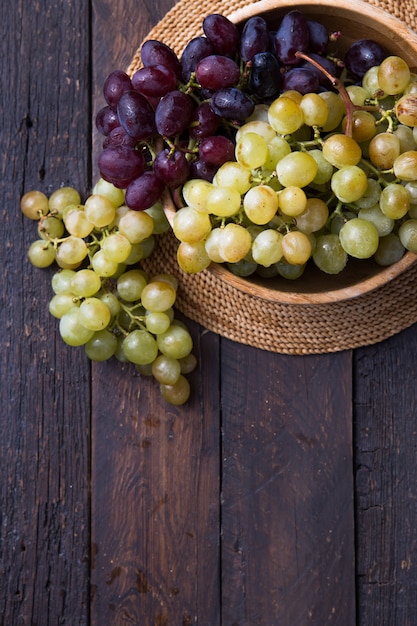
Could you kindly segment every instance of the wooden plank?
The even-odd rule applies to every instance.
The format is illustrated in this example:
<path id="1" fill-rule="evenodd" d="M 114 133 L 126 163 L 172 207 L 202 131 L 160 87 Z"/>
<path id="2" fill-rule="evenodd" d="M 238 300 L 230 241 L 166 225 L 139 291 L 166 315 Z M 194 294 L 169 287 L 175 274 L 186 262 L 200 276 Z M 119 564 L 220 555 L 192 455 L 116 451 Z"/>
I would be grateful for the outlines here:
<path id="1" fill-rule="evenodd" d="M 158 385 L 137 375 L 133 367 L 109 364 L 95 368 L 93 394 L 92 517 L 92 538 L 93 544 L 91 625 L 124 623 L 165 625 L 172 624 L 214 626 L 219 623 L 219 505 L 218 342 L 217 337 L 193 327 L 193 336 L 197 355 L 205 354 L 200 366 L 190 378 L 194 392 L 188 404 L 178 408 L 172 407 L 160 400 Z"/>
<path id="2" fill-rule="evenodd" d="M 357 544 L 357 581 L 360 625 L 375 626 L 386 624 L 413 626 L 416 622 L 417 600 L 417 507 L 417 445 L 415 367 L 417 355 L 416 325 L 379 345 L 358 350 L 355 355 L 355 376 L 354 399 Z"/>
<path id="3" fill-rule="evenodd" d="M 308 623 L 320 625 L 334 623 L 340 626 L 353 626 L 355 622 L 354 527 L 351 423 L 351 356 L 349 352 L 334 355 L 299 357 L 280 356 L 222 341 L 222 414 L 223 418 L 222 539 L 222 623 L 242 626 L 286 624 L 303 626 Z"/>
<path id="4" fill-rule="evenodd" d="M 1 35 L 3 52 L 0 58 L 2 82 L 1 189 L 1 246 L 2 286 L 0 363 L 2 382 L 0 406 L 1 434 L 0 525 L 1 587 L 0 622 L 5 625 L 30 624 L 55 625 L 59 623 L 88 624 L 89 495 L 88 472 L 90 400 L 89 387 L 89 366 L 82 352 L 65 347 L 57 334 L 57 323 L 48 313 L 48 301 L 51 296 L 50 278 L 52 270 L 35 270 L 26 260 L 26 249 L 36 237 L 36 226 L 20 214 L 19 199 L 24 192 L 36 187 L 47 193 L 63 184 L 77 185 L 81 192 L 87 187 L 89 118 L 87 114 L 89 103 L 89 42 L 86 25 L 89 19 L 87 6 L 70 0 L 66 2 L 40 0 L 36 3 L 7 2 L 2 5 Z"/>

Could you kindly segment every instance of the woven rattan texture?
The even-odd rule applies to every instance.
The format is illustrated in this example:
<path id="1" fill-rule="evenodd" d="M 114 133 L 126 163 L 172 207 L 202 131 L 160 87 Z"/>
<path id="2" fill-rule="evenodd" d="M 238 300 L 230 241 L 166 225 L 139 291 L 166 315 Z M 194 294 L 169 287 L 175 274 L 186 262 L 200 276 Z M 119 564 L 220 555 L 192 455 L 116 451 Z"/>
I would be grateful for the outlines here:
<path id="1" fill-rule="evenodd" d="M 290 304 L 273 302 L 242 292 L 209 270 L 191 276 L 181 271 L 176 261 L 176 251 L 178 243 L 171 232 L 157 237 L 156 248 L 150 258 L 146 260 L 145 267 L 151 273 L 169 272 L 177 276 L 180 281 L 176 306 L 184 315 L 212 331 L 231 340 L 272 352 L 295 355 L 329 353 L 377 343 L 395 334 L 417 322 L 417 265 L 415 264 L 400 276 L 371 292 L 342 302 L 321 304 Z M 179 55 L 189 39 L 201 33 L 201 22 L 205 15 L 216 11 L 227 15 L 244 6 L 248 1 L 202 0 L 180 0 L 148 34 L 148 39 L 158 39 L 170 45 Z M 413 29 L 417 31 L 417 0 L 385 1 L 369 0 L 369 4 L 378 6 L 400 19 Z M 131 75 L 140 66 L 140 46 L 135 53 L 128 70 Z"/>

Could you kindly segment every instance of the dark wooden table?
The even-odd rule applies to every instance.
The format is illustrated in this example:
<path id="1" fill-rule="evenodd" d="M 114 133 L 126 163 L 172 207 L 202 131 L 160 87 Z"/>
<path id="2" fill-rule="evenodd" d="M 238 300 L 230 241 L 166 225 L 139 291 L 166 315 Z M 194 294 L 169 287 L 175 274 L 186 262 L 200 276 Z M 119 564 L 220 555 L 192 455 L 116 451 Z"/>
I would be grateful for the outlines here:
<path id="1" fill-rule="evenodd" d="M 34 236 L 33 224 L 20 215 L 19 200 L 23 193 L 36 187 L 48 193 L 63 184 L 75 186 L 85 195 L 96 180 L 97 137 L 93 125 L 104 79 L 112 69 L 126 68 L 143 37 L 175 1 L 39 0 L 35 2 L 3 2 L 1 26 L 1 266 L 1 449 L 0 622 L 2 626 L 118 625 L 166 626 L 325 626 L 411 626 L 417 624 L 417 451 L 416 379 L 417 327 L 411 328 L 379 344 L 338 354 L 299 357 L 274 354 L 230 342 L 190 322 L 200 366 L 192 377 L 193 396 L 186 406 L 174 409 L 163 402 L 155 385 L 117 362 L 91 365 L 82 351 L 66 347 L 58 336 L 56 322 L 46 310 L 50 296 L 49 271 L 34 270 L 24 256 Z"/>

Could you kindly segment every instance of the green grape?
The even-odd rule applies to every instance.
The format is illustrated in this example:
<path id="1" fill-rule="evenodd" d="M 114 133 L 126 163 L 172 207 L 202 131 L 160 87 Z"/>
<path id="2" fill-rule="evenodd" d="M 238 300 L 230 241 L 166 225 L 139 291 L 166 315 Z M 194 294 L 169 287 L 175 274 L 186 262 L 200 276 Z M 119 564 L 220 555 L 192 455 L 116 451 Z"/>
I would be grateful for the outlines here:
<path id="1" fill-rule="evenodd" d="M 22 197 L 20 203 L 20 207 L 23 214 L 28 218 L 32 220 L 37 220 L 43 215 L 47 215 L 49 211 L 49 201 L 46 195 L 40 191 L 34 190 L 25 193 Z"/>
<path id="2" fill-rule="evenodd" d="M 208 194 L 210 193 L 213 187 L 212 183 L 208 181 L 200 179 L 192 179 L 186 181 L 182 189 L 182 195 L 187 206 L 201 212 L 208 212 L 206 208 Z"/>
<path id="3" fill-rule="evenodd" d="M 206 241 L 202 240 L 195 243 L 181 242 L 177 249 L 177 261 L 180 268 L 185 272 L 189 274 L 197 273 L 209 267 L 212 260 L 208 254 L 206 247 Z"/>
<path id="4" fill-rule="evenodd" d="M 211 229 L 211 223 L 209 215 L 190 207 L 184 207 L 175 212 L 172 226 L 173 232 L 179 241 L 190 243 L 197 243 L 207 236 Z M 239 199 L 240 203 L 240 197 L 238 193 Z M 212 192 L 208 195 L 210 196 Z"/>
<path id="5" fill-rule="evenodd" d="M 190 385 L 188 381 L 185 376 L 181 375 L 178 380 L 174 385 L 168 385 L 160 384 L 160 389 L 162 397 L 170 404 L 178 406 L 183 404 L 187 402 L 190 396 Z"/>
<path id="6" fill-rule="evenodd" d="M 305 264 L 301 264 L 299 265 L 290 263 L 284 259 L 276 263 L 275 267 L 279 275 L 287 280 L 295 280 L 301 277 L 305 270 Z"/>
<path id="7" fill-rule="evenodd" d="M 357 85 L 347 85 L 346 90 L 352 103 L 357 106 L 364 106 L 365 102 L 369 97 L 369 93 L 363 86 Z"/>
<path id="8" fill-rule="evenodd" d="M 176 384 L 181 374 L 181 366 L 179 360 L 165 355 L 160 355 L 152 362 L 152 374 L 158 382 L 167 385 L 174 385 Z"/>
<path id="9" fill-rule="evenodd" d="M 118 343 L 117 338 L 112 332 L 107 329 L 104 329 L 94 333 L 93 337 L 85 344 L 85 350 L 87 357 L 91 360 L 101 362 L 109 359 L 115 355 Z"/>
<path id="10" fill-rule="evenodd" d="M 134 211 L 130 209 L 122 215 L 118 224 L 119 233 L 125 236 L 131 244 L 136 244 L 141 242 L 153 234 L 154 226 L 154 221 L 150 214 L 144 211 Z"/>
<path id="11" fill-rule="evenodd" d="M 309 155 L 313 157 L 316 162 L 317 166 L 317 172 L 312 182 L 313 184 L 318 185 L 322 185 L 330 181 L 334 171 L 333 165 L 326 160 L 323 155 L 321 150 L 317 149 L 309 150 Z"/>
<path id="12" fill-rule="evenodd" d="M 189 353 L 189 354 L 182 358 L 178 359 L 179 364 L 180 362 L 181 373 L 184 374 L 189 374 L 194 371 L 197 365 L 197 360 L 194 354 L 193 353 Z"/>
<path id="13" fill-rule="evenodd" d="M 318 168 L 316 160 L 307 152 L 292 152 L 284 157 L 277 163 L 276 170 L 280 184 L 285 187 L 294 186 L 303 188 L 311 183 L 317 174 Z"/>
<path id="14" fill-rule="evenodd" d="M 395 220 L 404 217 L 407 213 L 410 206 L 410 195 L 407 189 L 402 185 L 398 183 L 390 183 L 382 190 L 379 201 L 380 208 L 384 215 Z"/>
<path id="15" fill-rule="evenodd" d="M 387 235 L 380 238 L 378 248 L 374 255 L 374 259 L 380 266 L 389 266 L 399 261 L 404 256 L 405 249 L 400 239 L 396 234 L 391 232 Z"/>
<path id="16" fill-rule="evenodd" d="M 409 130 L 408 127 L 417 128 L 417 116 L 416 97 L 417 89 L 416 87 L 413 93 L 407 93 L 398 99 L 395 105 L 395 114 L 399 122 L 403 125 Z M 413 135 L 413 139 L 415 143 L 415 140 Z M 413 134 L 413 131 L 410 132 Z"/>
<path id="17" fill-rule="evenodd" d="M 45 268 L 50 266 L 56 260 L 56 255 L 54 247 L 48 241 L 47 243 L 44 239 L 40 239 L 33 242 L 30 246 L 28 250 L 28 256 L 29 260 L 33 266 L 40 268 Z"/>
<path id="18" fill-rule="evenodd" d="M 56 190 L 50 195 L 49 200 L 49 207 L 50 211 L 55 211 L 62 215 L 67 206 L 73 205 L 77 205 L 81 204 L 81 198 L 79 192 L 75 188 L 66 186 L 68 187 L 63 187 Z"/>
<path id="19" fill-rule="evenodd" d="M 80 306 L 80 302 L 74 294 L 70 293 L 61 292 L 54 295 L 51 299 L 48 305 L 50 314 L 57 319 L 61 319 L 68 311 L 74 307 Z"/>
<path id="20" fill-rule="evenodd" d="M 310 257 L 312 252 L 312 246 L 309 237 L 304 233 L 300 231 L 290 231 L 284 235 L 281 243 L 283 255 L 287 262 L 294 265 L 304 265 Z"/>
<path id="21" fill-rule="evenodd" d="M 304 211 L 300 215 L 296 216 L 296 223 L 298 230 L 299 230 L 305 233 L 312 233 L 318 231 L 326 225 L 329 215 L 329 210 L 327 204 L 322 199 L 313 197 L 311 198 L 307 198 L 306 207 Z"/>
<path id="22" fill-rule="evenodd" d="M 207 254 L 211 261 L 217 263 L 221 263 L 225 261 L 221 253 L 220 245 L 221 241 L 222 234 L 222 230 L 224 230 L 219 227 L 215 227 L 210 233 L 205 241 L 205 249 Z"/>
<path id="23" fill-rule="evenodd" d="M 185 357 L 192 351 L 193 345 L 192 337 L 187 329 L 177 324 L 172 324 L 166 332 L 157 335 L 156 339 L 159 351 L 163 354 L 176 359 L 180 359 Z"/>
<path id="24" fill-rule="evenodd" d="M 277 163 L 285 156 L 291 153 L 291 148 L 289 144 L 285 138 L 277 135 L 267 143 L 268 152 L 268 156 L 265 162 L 264 167 L 268 170 L 274 171 L 276 168 Z"/>
<path id="25" fill-rule="evenodd" d="M 343 166 L 334 173 L 331 180 L 331 188 L 335 195 L 341 202 L 350 203 L 357 201 L 366 193 L 368 186 L 368 180 L 364 171 L 358 165 L 352 165 L 348 166 Z"/>
<path id="26" fill-rule="evenodd" d="M 391 55 L 384 59 L 379 66 L 378 71 L 378 81 L 379 85 L 385 94 L 394 95 L 401 94 L 408 85 L 411 75 L 410 70 L 406 62 L 400 57 L 395 55 Z"/>
<path id="27" fill-rule="evenodd" d="M 307 206 L 307 196 L 303 189 L 297 186 L 286 186 L 279 194 L 279 211 L 285 215 L 294 217 L 302 214 L 305 210 Z"/>
<path id="28" fill-rule="evenodd" d="M 404 153 L 410 150 L 415 150 L 417 146 L 414 137 L 412 128 L 403 124 L 399 124 L 394 131 L 394 133 L 398 138 L 400 142 L 400 153 Z M 415 110 L 416 120 L 417 125 L 417 109 Z M 414 108 L 417 102 L 414 96 Z"/>
<path id="29" fill-rule="evenodd" d="M 381 185 L 377 180 L 369 178 L 367 181 L 367 188 L 365 192 L 361 197 L 356 200 L 354 204 L 360 209 L 367 209 L 372 207 L 377 204 L 382 190 Z"/>
<path id="30" fill-rule="evenodd" d="M 120 302 L 118 298 L 114 293 L 110 292 L 103 292 L 98 297 L 103 301 L 110 311 L 111 317 L 115 317 L 119 314 L 121 310 L 121 306 Z"/>
<path id="31" fill-rule="evenodd" d="M 206 206 L 209 213 L 219 217 L 229 217 L 238 213 L 241 207 L 241 195 L 236 188 L 232 187 L 213 186 L 213 188 L 208 195 Z M 205 235 L 206 237 L 211 227 Z"/>
<path id="32" fill-rule="evenodd" d="M 170 316 L 165 312 L 153 312 L 147 311 L 145 321 L 146 329 L 153 334 L 156 335 L 163 333 L 167 331 L 172 321 Z"/>
<path id="33" fill-rule="evenodd" d="M 344 269 L 347 263 L 348 257 L 340 242 L 338 235 L 334 234 L 325 234 L 317 237 L 314 251 L 312 257 L 315 264 L 320 270 L 328 274 L 338 274 Z"/>
<path id="34" fill-rule="evenodd" d="M 89 269 L 82 269 L 76 272 L 75 272 L 70 284 L 71 292 L 81 297 L 90 297 L 97 293 L 101 287 L 101 280 L 97 273 Z"/>
<path id="35" fill-rule="evenodd" d="M 361 259 L 369 258 L 373 256 L 378 248 L 379 238 L 377 228 L 370 222 L 360 218 L 353 218 L 343 225 L 339 233 L 340 241 L 343 248 L 350 256 Z"/>
<path id="36" fill-rule="evenodd" d="M 379 237 L 384 237 L 391 233 L 394 227 L 394 221 L 392 218 L 388 217 L 382 212 L 378 203 L 372 206 L 360 209 L 358 213 L 358 217 L 369 221 L 373 223 L 376 228 L 378 232 Z"/>
<path id="37" fill-rule="evenodd" d="M 144 249 L 143 242 L 136 244 L 131 244 L 131 250 L 129 254 L 125 259 L 123 263 L 127 266 L 128 265 L 134 265 L 138 263 L 141 259 L 146 258 L 150 255 L 154 247 L 152 244 L 149 254 L 147 255 L 144 254 Z M 145 250 L 147 249 L 147 245 L 145 243 Z M 152 241 L 153 243 L 153 238 Z M 148 240 L 143 240 L 146 241 Z"/>
<path id="38" fill-rule="evenodd" d="M 152 334 L 145 330 L 139 329 L 135 329 L 124 338 L 121 347 L 124 355 L 127 360 L 137 365 L 142 365 L 151 364 L 156 358 L 158 354 L 158 348 L 157 343 Z"/>
<path id="39" fill-rule="evenodd" d="M 288 96 L 282 95 L 271 103 L 268 110 L 268 119 L 269 123 L 276 132 L 281 135 L 288 135 L 293 133 L 299 129 L 304 123 L 304 115 L 300 105 L 287 95 Z"/>
<path id="40" fill-rule="evenodd" d="M 124 204 L 125 194 L 124 190 L 116 187 L 111 183 L 100 178 L 97 182 L 93 188 L 92 193 L 94 195 L 100 195 L 106 197 L 116 208 Z"/>
<path id="41" fill-rule="evenodd" d="M 67 266 L 77 266 L 84 260 L 87 255 L 88 251 L 86 243 L 82 238 L 76 237 L 71 235 L 63 240 L 59 245 L 56 254 L 57 263 L 64 267 Z"/>
<path id="42" fill-rule="evenodd" d="M 219 167 L 213 179 L 213 183 L 216 187 L 231 188 L 235 189 L 241 196 L 247 192 L 251 186 L 251 171 L 240 164 L 239 163 L 230 161 L 225 163 Z"/>
<path id="43" fill-rule="evenodd" d="M 266 140 L 261 136 L 254 132 L 244 132 L 236 142 L 235 155 L 236 160 L 244 167 L 251 170 L 263 166 L 267 160 L 268 156 L 268 149 Z"/>
<path id="44" fill-rule="evenodd" d="M 85 344 L 94 336 L 94 331 L 84 326 L 80 319 L 80 307 L 74 306 L 67 311 L 60 319 L 59 324 L 59 332 L 64 342 L 71 346 L 80 346 Z"/>
<path id="45" fill-rule="evenodd" d="M 136 244 L 136 245 L 140 245 L 142 253 L 142 257 L 141 258 L 145 259 L 149 257 L 152 253 L 154 249 L 155 245 L 155 239 L 153 235 L 151 235 L 151 236 L 143 240 L 140 244 Z"/>
<path id="46" fill-rule="evenodd" d="M 252 246 L 252 255 L 254 262 L 265 267 L 268 267 L 278 262 L 282 258 L 283 254 L 282 241 L 283 243 L 283 235 L 274 229 L 266 229 L 259 233 L 254 240 Z"/>
<path id="47" fill-rule="evenodd" d="M 105 196 L 98 194 L 92 194 L 87 199 L 85 203 L 85 211 L 87 219 L 97 228 L 103 228 L 110 225 L 115 218 L 116 214 L 116 209 L 112 202 Z"/>
<path id="48" fill-rule="evenodd" d="M 147 283 L 147 279 L 145 273 L 139 269 L 132 269 L 123 273 L 117 280 L 117 293 L 121 299 L 127 302 L 134 302 L 140 300 L 142 292 Z"/>
<path id="49" fill-rule="evenodd" d="M 94 226 L 88 219 L 83 208 L 72 207 L 69 211 L 65 212 L 63 219 L 66 228 L 69 234 L 82 238 L 88 237 L 92 233 Z"/>
<path id="50" fill-rule="evenodd" d="M 119 264 L 109 259 L 108 258 L 103 250 L 99 249 L 93 256 L 91 260 L 91 264 L 94 271 L 101 277 L 105 278 L 114 277 L 118 270 Z"/>
<path id="51" fill-rule="evenodd" d="M 176 298 L 176 290 L 172 285 L 165 281 L 161 281 L 153 280 L 143 287 L 141 294 L 141 298 L 142 304 L 147 311 L 156 312 L 163 312 L 169 309 L 174 305 Z"/>
<path id="52" fill-rule="evenodd" d="M 74 270 L 66 269 L 62 269 L 57 272 L 52 276 L 51 283 L 52 289 L 55 294 L 64 293 L 71 293 L 71 282 L 76 273 Z"/>
<path id="53" fill-rule="evenodd" d="M 368 93 L 368 97 L 371 98 L 378 96 L 378 98 L 385 97 L 379 84 L 378 80 L 378 76 L 379 66 L 373 66 L 367 70 L 365 74 L 362 79 L 362 86 L 366 91 Z"/>
<path id="54" fill-rule="evenodd" d="M 243 277 L 247 277 L 252 275 L 258 269 L 258 264 L 254 260 L 245 258 L 240 261 L 236 263 L 232 263 L 226 264 L 231 273 L 237 276 Z"/>
<path id="55" fill-rule="evenodd" d="M 247 229 L 240 225 L 235 223 L 229 223 L 221 230 L 219 251 L 221 256 L 226 262 L 233 263 L 240 261 L 245 257 L 251 248 L 252 243 L 251 236 Z"/>
<path id="56" fill-rule="evenodd" d="M 308 126 L 315 126 L 322 127 L 326 124 L 328 117 L 328 109 L 326 101 L 317 94 L 315 93 L 306 93 L 301 99 L 299 105 L 303 113 L 304 123 Z"/>
<path id="57" fill-rule="evenodd" d="M 357 165 L 361 159 L 362 153 L 361 149 L 357 142 L 352 138 L 344 134 L 336 133 L 324 140 L 322 148 L 323 157 L 336 168 L 339 168 L 350 165 Z"/>
<path id="58" fill-rule="evenodd" d="M 402 245 L 408 250 L 416 254 L 417 252 L 417 219 L 409 219 L 404 222 L 401 225 L 398 232 L 398 235 Z"/>
<path id="59" fill-rule="evenodd" d="M 235 137 L 235 141 L 238 142 L 243 135 L 247 133 L 254 133 L 262 137 L 267 145 L 271 141 L 277 137 L 276 133 L 272 126 L 264 120 L 253 120 L 243 124 L 242 126 L 237 129 Z"/>
<path id="60" fill-rule="evenodd" d="M 129 256 L 132 249 L 132 245 L 127 237 L 119 232 L 114 232 L 105 237 L 101 245 L 103 251 L 108 259 L 116 263 L 123 263 Z"/>
<path id="61" fill-rule="evenodd" d="M 88 329 L 95 331 L 101 330 L 107 327 L 111 320 L 111 314 L 109 309 L 105 303 L 100 299 L 96 297 L 89 297 L 84 300 L 81 303 L 79 311 L 79 321 Z"/>
<path id="62" fill-rule="evenodd" d="M 159 201 L 148 209 L 137 213 L 148 215 L 152 218 L 153 222 L 153 234 L 156 235 L 161 234 L 168 231 L 170 227 L 169 222 L 167 218 L 161 201 Z"/>
<path id="63" fill-rule="evenodd" d="M 38 234 L 41 238 L 45 240 L 49 240 L 58 239 L 64 235 L 65 228 L 63 223 L 61 219 L 52 215 L 41 219 L 38 223 Z"/>
<path id="64" fill-rule="evenodd" d="M 343 101 L 338 94 L 332 91 L 326 91 L 318 94 L 325 102 L 327 106 L 328 116 L 326 121 L 322 128 L 323 132 L 328 132 L 333 131 L 338 128 L 341 123 L 346 111 Z"/>
<path id="65" fill-rule="evenodd" d="M 276 192 L 269 186 L 264 184 L 260 184 L 248 190 L 243 199 L 243 208 L 245 213 L 252 223 L 259 225 L 263 225 L 268 223 L 273 218 L 277 211 L 278 207 L 278 197 Z"/>
<path id="66" fill-rule="evenodd" d="M 368 141 L 374 137 L 377 131 L 376 122 L 374 115 L 371 112 L 363 110 L 359 110 L 353 112 L 352 127 L 352 137 L 356 142 L 361 143 Z M 347 115 L 342 122 L 342 128 L 345 133 L 347 125 Z"/>
<path id="67" fill-rule="evenodd" d="M 397 156 L 393 164 L 393 168 L 395 176 L 401 180 L 408 182 L 415 181 L 417 178 L 417 150 L 409 150 Z"/>
<path id="68" fill-rule="evenodd" d="M 393 167 L 394 162 L 400 154 L 401 147 L 399 138 L 393 133 L 385 132 L 381 132 L 374 136 L 369 144 L 368 153 L 371 163 L 381 170 L 387 170 Z"/>

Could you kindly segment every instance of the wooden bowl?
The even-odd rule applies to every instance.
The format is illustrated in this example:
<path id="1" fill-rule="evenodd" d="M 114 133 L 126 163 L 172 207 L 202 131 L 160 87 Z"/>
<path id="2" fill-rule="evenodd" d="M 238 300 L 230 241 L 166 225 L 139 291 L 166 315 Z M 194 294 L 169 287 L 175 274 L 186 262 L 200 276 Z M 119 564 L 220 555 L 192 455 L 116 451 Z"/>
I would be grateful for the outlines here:
<path id="1" fill-rule="evenodd" d="M 417 36 L 402 22 L 388 13 L 361 0 L 346 0 L 337 4 L 332 0 L 319 0 L 308 2 L 301 0 L 260 0 L 235 11 L 228 17 L 238 25 L 243 25 L 247 19 L 255 15 L 260 15 L 265 18 L 272 29 L 277 26 L 283 15 L 291 9 L 299 9 L 309 18 L 318 20 L 326 26 L 329 32 L 338 30 L 342 33 L 337 43 L 337 51 L 340 57 L 354 41 L 365 38 L 373 39 L 383 45 L 388 52 L 401 56 L 414 71 L 417 67 Z M 407 252 L 400 261 L 384 269 L 372 260 L 358 260 L 350 258 L 344 271 L 334 276 L 319 271 L 312 263 L 308 264 L 303 276 L 295 280 L 290 280 L 279 277 L 263 279 L 256 276 L 241 278 L 231 273 L 226 266 L 212 263 L 209 270 L 234 287 L 248 294 L 257 296 L 273 302 L 293 304 L 315 304 L 337 302 L 353 298 L 367 293 L 393 280 L 417 262 L 417 255 Z M 175 208 L 170 197 L 165 199 L 165 206 L 168 219 L 172 220 Z"/>

